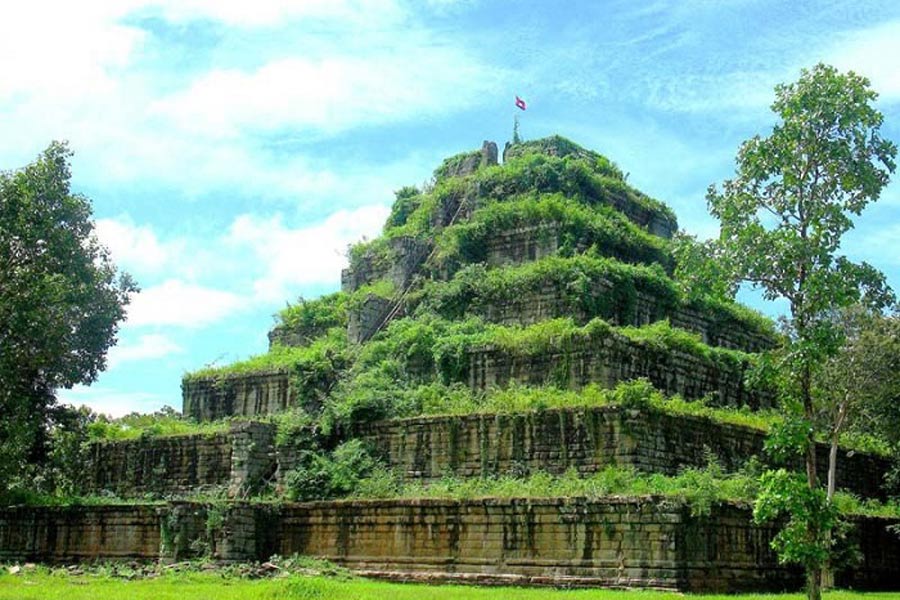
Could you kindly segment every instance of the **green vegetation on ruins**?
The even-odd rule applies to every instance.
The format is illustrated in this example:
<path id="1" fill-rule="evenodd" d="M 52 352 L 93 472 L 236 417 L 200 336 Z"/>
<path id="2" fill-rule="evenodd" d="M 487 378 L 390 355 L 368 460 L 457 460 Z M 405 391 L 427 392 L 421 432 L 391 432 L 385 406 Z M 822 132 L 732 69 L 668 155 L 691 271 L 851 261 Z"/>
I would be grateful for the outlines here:
<path id="1" fill-rule="evenodd" d="M 279 326 L 286 328 L 295 328 L 306 330 L 326 331 L 334 327 L 345 327 L 347 322 L 347 295 L 341 292 L 337 292 L 312 300 L 300 299 L 296 304 L 292 304 L 279 312 L 277 316 Z"/>
<path id="2" fill-rule="evenodd" d="M 771 394 L 771 375 L 758 355 L 702 342 L 699 334 L 672 326 L 672 321 L 694 323 L 712 339 L 735 332 L 755 339 L 763 348 L 782 342 L 771 321 L 720 293 L 714 296 L 672 276 L 692 267 L 677 262 L 703 256 L 706 247 L 688 238 L 667 239 L 677 225 L 670 209 L 629 186 L 621 169 L 606 158 L 560 137 L 509 146 L 503 165 L 486 165 L 481 152 L 462 153 L 443 162 L 428 186 L 400 188 L 382 236 L 349 249 L 352 282 L 343 291 L 289 305 L 277 315 L 269 352 L 227 365 L 206 368 L 185 375 L 184 384 L 219 383 L 253 374 L 288 373 L 297 405 L 286 413 L 253 417 L 276 425 L 276 447 L 297 454 L 292 468 L 279 476 L 284 498 L 295 500 L 354 498 L 600 497 L 611 495 L 659 495 L 689 502 L 698 513 L 722 501 L 751 501 L 756 495 L 762 463 L 752 458 L 739 473 L 725 473 L 715 462 L 668 477 L 611 467 L 592 474 L 531 472 L 468 480 L 449 475 L 428 485 L 403 481 L 353 435 L 359 426 L 376 420 L 480 414 L 517 414 L 556 409 L 615 408 L 693 417 L 766 431 L 778 430 L 784 421 L 780 410 L 718 405 L 713 397 L 690 399 L 662 394 L 648 380 L 627 381 L 607 390 L 593 382 L 577 390 L 568 368 L 556 368 L 540 386 L 516 383 L 480 390 L 469 386 L 470 355 L 489 349 L 500 356 L 527 359 L 604 347 L 636 347 L 650 360 L 677 355 L 735 376 L 753 375 L 747 390 Z M 87 427 L 86 441 L 127 439 L 149 436 L 208 434 L 226 431 L 235 418 L 197 424 L 168 413 L 114 420 L 96 419 Z M 368 310 L 371 296 L 384 299 L 376 307 L 402 300 L 397 315 L 362 343 L 351 343 L 347 329 Z M 488 247 L 498 233 L 520 231 L 546 248 L 529 256 L 492 258 Z M 838 504 L 847 512 L 898 516 L 897 507 L 840 495 Z M 548 291 L 559 306 L 533 323 L 516 312 Z M 843 446 L 884 454 L 887 449 L 878 439 L 843 434 Z M 409 248 L 423 253 L 422 260 L 401 276 Z M 277 499 L 269 488 L 260 499 Z M 497 307 L 507 307 L 503 317 L 496 317 Z"/>
<path id="3" fill-rule="evenodd" d="M 219 367 L 208 367 L 186 374 L 183 380 L 188 381 L 202 379 L 237 376 L 257 373 L 286 372 L 307 372 L 322 376 L 326 375 L 322 370 L 331 370 L 335 368 L 334 362 L 344 354 L 347 348 L 345 331 L 342 327 L 330 328 L 325 335 L 314 340 L 307 346 L 287 346 L 275 345 L 267 353 L 253 356 L 244 360 Z"/>
<path id="4" fill-rule="evenodd" d="M 628 209 L 650 221 L 655 218 L 675 228 L 676 218 L 669 208 L 629 186 L 620 170 L 606 158 L 579 147 L 571 141 L 557 136 L 514 146 L 503 165 L 481 167 L 462 175 L 452 175 L 465 160 L 473 157 L 478 153 L 465 153 L 448 159 L 436 170 L 434 182 L 421 191 L 407 186 L 397 192 L 395 204 L 381 237 L 352 247 L 350 252 L 351 264 L 367 257 L 375 264 L 385 264 L 391 260 L 390 241 L 405 236 L 423 239 L 445 225 L 453 215 L 444 213 L 448 207 L 465 201 L 471 211 L 527 196 L 536 197 L 544 196 L 569 198 L 586 207 L 595 209 L 613 223 L 619 224 L 624 219 L 610 211 Z M 590 242 L 602 243 L 612 237 L 622 246 L 628 242 L 636 247 L 646 242 L 649 254 L 657 243 L 631 229 L 619 237 L 609 232 L 610 224 L 599 222 L 603 217 L 592 218 L 585 214 L 578 215 L 574 213 L 567 219 L 576 230 L 580 226 L 597 237 Z M 557 155 L 547 154 L 548 148 L 558 148 Z M 664 260 L 662 253 L 657 258 Z"/>
<path id="5" fill-rule="evenodd" d="M 566 256 L 581 251 L 599 256 L 610 256 L 628 263 L 658 263 L 671 272 L 673 261 L 668 241 L 649 233 L 609 206 L 587 206 L 560 193 L 542 194 L 532 192 L 522 194 L 479 208 L 469 219 L 446 228 L 437 240 L 436 262 L 439 268 L 452 271 L 464 264 L 484 262 L 486 258 L 487 241 L 498 231 L 510 231 L 520 228 L 545 229 L 537 235 L 557 235 L 559 240 L 559 255 Z"/>
<path id="6" fill-rule="evenodd" d="M 707 313 L 713 320 L 736 322 L 749 331 L 774 340 L 778 338 L 772 322 L 755 311 L 735 303 L 710 298 L 693 300 L 686 299 L 675 282 L 664 273 L 658 265 L 628 264 L 587 254 L 573 256 L 549 256 L 536 261 L 501 269 L 489 269 L 483 264 L 471 264 L 461 269 L 448 281 L 433 281 L 426 284 L 409 299 L 410 304 L 415 304 L 420 297 L 422 305 L 447 318 L 461 318 L 477 307 L 512 303 L 524 293 L 531 291 L 539 292 L 547 285 L 559 290 L 568 303 L 568 308 L 578 311 L 589 318 L 597 316 L 617 323 L 628 324 L 634 322 L 639 293 L 651 297 L 661 314 L 669 314 L 683 307 Z"/>

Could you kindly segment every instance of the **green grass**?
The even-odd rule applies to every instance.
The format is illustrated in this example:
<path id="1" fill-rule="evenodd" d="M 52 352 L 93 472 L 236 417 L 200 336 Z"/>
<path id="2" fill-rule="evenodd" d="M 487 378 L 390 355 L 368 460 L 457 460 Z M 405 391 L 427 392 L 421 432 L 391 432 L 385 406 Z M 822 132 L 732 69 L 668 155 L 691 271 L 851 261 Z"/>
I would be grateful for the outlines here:
<path id="1" fill-rule="evenodd" d="M 165 436 L 192 435 L 210 435 L 228 431 L 230 422 L 226 420 L 207 422 L 200 422 L 184 419 L 178 414 L 162 413 L 143 414 L 133 413 L 116 419 L 109 419 L 102 417 L 88 426 L 89 441 L 120 440 L 135 439 L 148 436 L 156 437 Z"/>
<path id="2" fill-rule="evenodd" d="M 686 468 L 677 475 L 649 474 L 626 467 L 609 466 L 599 472 L 583 475 L 572 467 L 560 476 L 541 471 L 522 477 L 503 475 L 486 478 L 462 478 L 448 476 L 426 485 L 420 482 L 401 483 L 393 473 L 382 468 L 373 469 L 369 476 L 360 480 L 349 497 L 371 499 L 400 498 L 414 499 L 429 498 L 464 500 L 488 498 L 585 498 L 594 500 L 615 496 L 633 497 L 662 496 L 688 503 L 693 515 L 708 515 L 716 504 L 735 502 L 752 503 L 759 492 L 759 478 L 764 466 L 755 458 L 747 461 L 742 469 L 733 473 L 725 473 L 719 465 L 712 463 L 704 468 Z M 871 499 L 864 501 L 846 492 L 838 491 L 834 499 L 842 513 L 847 514 L 897 518 L 900 514 L 900 506 L 892 502 L 884 503 Z"/>
<path id="3" fill-rule="evenodd" d="M 321 362 L 324 357 L 342 353 L 346 346 L 346 333 L 343 327 L 334 327 L 324 335 L 311 341 L 308 345 L 300 347 L 283 346 L 275 345 L 267 353 L 250 357 L 244 360 L 219 367 L 207 367 L 184 375 L 183 380 L 189 382 L 193 380 L 245 375 L 255 373 L 292 372 L 308 364 Z"/>
<path id="4" fill-rule="evenodd" d="M 395 600 L 605 600 L 677 600 L 682 594 L 652 591 L 631 591 L 595 589 L 567 590 L 540 588 L 486 587 L 446 585 L 399 584 L 355 578 L 346 579 L 295 575 L 281 578 L 253 580 L 225 577 L 217 573 L 198 573 L 166 575 L 152 579 L 127 580 L 96 576 L 68 576 L 48 573 L 43 570 L 18 576 L 0 575 L 0 600 L 163 600 L 377 600 L 388 598 Z M 845 591 L 832 591 L 824 594 L 825 600 L 900 600 L 900 593 L 865 593 Z M 757 594 L 695 596 L 704 600 L 801 600 L 806 597 L 800 593 L 771 595 Z"/>

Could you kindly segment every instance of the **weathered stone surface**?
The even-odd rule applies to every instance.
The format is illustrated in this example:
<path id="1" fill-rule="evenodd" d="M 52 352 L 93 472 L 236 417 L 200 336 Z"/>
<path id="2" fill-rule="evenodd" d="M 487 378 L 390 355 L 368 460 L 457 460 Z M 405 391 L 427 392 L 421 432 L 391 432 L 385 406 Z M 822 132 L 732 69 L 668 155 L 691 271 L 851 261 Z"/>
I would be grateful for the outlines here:
<path id="1" fill-rule="evenodd" d="M 639 471 L 672 475 L 687 467 L 704 467 L 712 455 L 727 472 L 736 471 L 752 456 L 763 458 L 764 433 L 756 429 L 720 423 L 707 418 L 667 414 L 651 410 L 600 407 L 594 408 L 549 410 L 515 414 L 424 417 L 362 424 L 352 433 L 367 442 L 393 470 L 408 480 L 435 481 L 449 472 L 461 477 L 529 474 L 540 470 L 559 475 L 571 467 L 586 475 L 611 465 L 635 467 Z M 273 425 L 265 423 L 235 423 L 229 434 L 181 436 L 93 444 L 89 476 L 91 492 L 111 491 L 122 497 L 164 496 L 226 488 L 230 496 L 240 498 L 271 486 L 282 487 L 287 473 L 298 465 L 299 456 L 309 445 L 310 430 L 275 447 Z M 863 497 L 884 498 L 882 483 L 890 462 L 867 452 L 839 452 L 837 485 Z M 819 465 L 823 479 L 827 462 L 827 446 L 819 445 Z M 212 461 L 209 452 L 219 453 Z"/>
<path id="2" fill-rule="evenodd" d="M 248 422 L 232 425 L 230 432 L 232 443 L 232 451 L 228 493 L 230 497 L 243 498 L 262 491 L 273 482 L 276 470 L 275 445 L 276 427 L 271 423 Z"/>
<path id="3" fill-rule="evenodd" d="M 554 224 L 539 224 L 527 227 L 518 227 L 513 229 L 498 231 L 491 237 L 486 245 L 486 263 L 491 266 L 512 266 L 535 261 L 548 256 L 556 255 L 560 244 L 558 227 Z M 582 251 L 586 248 L 575 248 Z"/>
<path id="4" fill-rule="evenodd" d="M 269 343 L 270 350 L 275 346 L 299 347 L 307 345 L 313 340 L 326 334 L 328 329 L 327 327 L 312 327 L 304 328 L 295 326 L 291 327 L 281 324 L 269 331 L 267 335 Z"/>
<path id="5" fill-rule="evenodd" d="M 388 241 L 389 247 L 387 256 L 380 256 L 373 253 L 366 254 L 341 272 L 342 291 L 350 293 L 366 285 L 382 279 L 389 279 L 396 289 L 403 289 L 408 283 L 431 251 L 431 246 L 427 241 L 409 236 L 399 236 Z"/>
<path id="6" fill-rule="evenodd" d="M 207 492 L 224 487 L 228 483 L 232 466 L 232 437 L 225 433 L 220 434 L 141 438 L 132 440 L 98 442 L 91 444 L 87 491 L 94 493 L 110 492 L 120 497 L 137 497 L 147 494 L 184 494 L 192 492 Z"/>
<path id="7" fill-rule="evenodd" d="M 295 404 L 296 395 L 287 372 L 273 372 L 271 373 L 253 373 L 186 380 L 182 382 L 183 406 L 183 415 L 198 421 L 210 421 L 232 416 L 250 417 L 281 412 Z"/>
<path id="8" fill-rule="evenodd" d="M 358 308 L 352 308 L 348 310 L 348 320 L 347 335 L 350 342 L 355 343 L 361 343 L 371 338 L 379 329 L 389 316 L 395 305 L 394 301 L 370 293 Z"/>
<path id="9" fill-rule="evenodd" d="M 770 546 L 775 528 L 751 525 L 749 508 L 716 506 L 708 517 L 692 517 L 688 506 L 662 498 L 568 499 L 413 500 L 321 503 L 284 506 L 279 553 L 320 556 L 371 575 L 405 579 L 442 580 L 486 583 L 655 587 L 700 592 L 797 590 L 801 585 L 801 570 L 780 565 Z M 875 588 L 900 586 L 900 542 L 871 534 L 869 527 L 880 528 L 888 523 L 883 521 L 861 528 L 860 547 L 864 555 L 875 557 L 865 579 L 852 572 L 837 575 L 843 585 Z"/>
<path id="10" fill-rule="evenodd" d="M 586 290 L 576 295 L 566 288 L 566 282 L 547 282 L 538 289 L 517 290 L 501 300 L 475 297 L 467 308 L 467 312 L 480 316 L 488 321 L 508 325 L 529 325 L 560 317 L 571 317 L 577 324 L 583 324 L 595 317 L 600 317 L 613 324 L 625 326 L 644 326 L 667 318 L 672 325 L 698 334 L 704 344 L 752 352 L 757 352 L 775 347 L 776 343 L 773 337 L 759 332 L 729 315 L 711 313 L 656 297 L 647 292 L 637 291 L 632 305 L 624 306 L 617 303 L 615 283 L 604 279 L 597 279 L 590 282 Z M 593 306 L 596 310 L 586 311 L 584 306 Z"/>
<path id="11" fill-rule="evenodd" d="M 710 456 L 714 456 L 727 473 L 740 469 L 752 455 L 763 459 L 764 432 L 752 428 L 720 423 L 707 418 L 668 414 L 650 410 L 601 407 L 597 408 L 548 410 L 516 414 L 423 417 L 363 424 L 354 432 L 371 446 L 393 470 L 407 480 L 435 481 L 449 473 L 462 477 L 520 476 L 539 471 L 560 474 L 572 467 L 583 474 L 590 474 L 611 466 L 632 467 L 642 472 L 673 475 L 688 467 L 705 468 Z M 838 459 L 837 486 L 865 497 L 883 498 L 882 482 L 890 464 L 886 459 L 867 453 L 841 451 Z M 819 467 L 824 478 L 827 462 L 827 446 L 819 445 Z"/>
<path id="12" fill-rule="evenodd" d="M 754 409 L 771 405 L 774 397 L 769 393 L 749 389 L 744 382 L 745 365 L 739 366 L 719 362 L 675 349 L 660 348 L 636 342 L 618 334 L 603 338 L 577 339 L 564 346 L 533 355 L 512 355 L 493 347 L 469 349 L 468 383 L 473 390 L 485 390 L 492 387 L 505 387 L 512 383 L 527 385 L 553 384 L 578 389 L 592 382 L 612 389 L 617 383 L 646 378 L 659 390 L 667 394 L 678 394 L 687 399 L 707 398 L 711 406 L 748 406 Z"/>
<path id="13" fill-rule="evenodd" d="M 0 562 L 6 562 L 27 560 L 49 562 L 75 562 L 97 559 L 157 559 L 160 551 L 160 523 L 156 507 L 149 505 L 142 506 L 8 507 L 0 508 Z"/>
<path id="14" fill-rule="evenodd" d="M 780 565 L 770 546 L 775 527 L 753 525 L 749 508 L 733 505 L 715 506 L 707 516 L 692 516 L 688 505 L 662 497 L 614 498 L 344 501 L 278 505 L 234 503 L 225 506 L 184 503 L 161 505 L 66 507 L 0 507 L 0 561 L 64 562 L 97 559 L 149 559 L 180 560 L 205 552 L 222 561 L 264 560 L 275 554 L 302 554 L 326 558 L 369 575 L 400 579 L 489 583 L 650 587 L 700 592 L 777 591 L 801 587 L 801 570 Z M 900 540 L 884 531 L 897 520 L 857 519 L 854 534 L 864 559 L 861 567 L 836 574 L 838 584 L 859 589 L 897 589 L 900 584 Z"/>
<path id="15" fill-rule="evenodd" d="M 109 492 L 125 499 L 150 495 L 160 497 L 209 492 L 227 491 L 230 497 L 241 497 L 260 491 L 273 480 L 276 469 L 274 446 L 275 426 L 268 423 L 238 422 L 232 424 L 228 433 L 150 437 L 131 440 L 98 442 L 91 444 L 86 491 L 97 494 Z"/>

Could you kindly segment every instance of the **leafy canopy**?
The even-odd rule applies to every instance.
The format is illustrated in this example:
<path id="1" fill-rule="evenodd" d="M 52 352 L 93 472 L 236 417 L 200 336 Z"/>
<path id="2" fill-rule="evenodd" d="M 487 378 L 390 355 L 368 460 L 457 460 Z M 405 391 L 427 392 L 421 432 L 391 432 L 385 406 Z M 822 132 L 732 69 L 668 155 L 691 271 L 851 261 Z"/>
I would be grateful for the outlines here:
<path id="1" fill-rule="evenodd" d="M 883 117 L 871 104 L 878 95 L 868 87 L 868 80 L 853 73 L 840 74 L 832 67 L 821 64 L 803 74 L 797 83 L 777 86 L 773 109 L 783 119 L 768 138 L 754 137 L 743 144 L 738 153 L 736 178 L 726 181 L 721 192 L 711 185 L 707 196 L 711 213 L 721 221 L 721 242 L 736 266 L 737 277 L 760 286 L 768 299 L 787 298 L 799 330 L 820 318 L 835 307 L 847 306 L 862 298 L 884 307 L 891 299 L 883 275 L 866 263 L 856 264 L 837 254 L 843 234 L 853 227 L 852 216 L 858 216 L 869 203 L 877 199 L 895 167 L 896 145 L 879 135 Z"/>
<path id="2" fill-rule="evenodd" d="M 26 461 L 41 460 L 42 443 L 51 423 L 56 389 L 94 381 L 104 367 L 107 348 L 113 345 L 130 293 L 138 289 L 126 274 L 119 275 L 106 250 L 95 237 L 89 199 L 70 192 L 69 150 L 64 143 L 53 143 L 32 163 L 20 170 L 0 173 L 0 382 L 0 479 L 8 484 L 13 471 L 21 472 Z"/>

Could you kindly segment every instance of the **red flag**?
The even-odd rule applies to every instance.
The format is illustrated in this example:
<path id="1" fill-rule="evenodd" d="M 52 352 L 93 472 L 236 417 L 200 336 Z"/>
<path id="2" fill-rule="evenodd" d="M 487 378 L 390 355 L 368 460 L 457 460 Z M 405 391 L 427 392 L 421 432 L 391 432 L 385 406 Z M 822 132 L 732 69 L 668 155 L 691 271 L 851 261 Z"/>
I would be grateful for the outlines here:
<path id="1" fill-rule="evenodd" d="M 522 110 L 526 110 L 526 104 L 524 100 L 522 100 L 519 96 L 515 96 L 515 103 L 518 108 Z"/>

